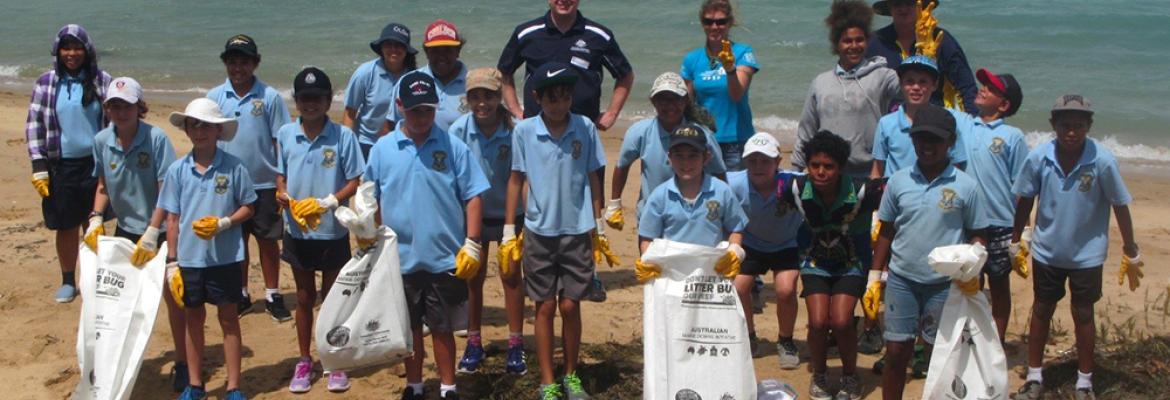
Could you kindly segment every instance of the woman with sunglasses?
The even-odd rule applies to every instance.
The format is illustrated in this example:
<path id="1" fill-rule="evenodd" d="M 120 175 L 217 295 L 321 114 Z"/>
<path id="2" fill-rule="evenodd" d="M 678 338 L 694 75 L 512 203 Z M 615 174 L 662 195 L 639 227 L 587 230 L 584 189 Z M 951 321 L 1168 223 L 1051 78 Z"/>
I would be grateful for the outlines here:
<path id="1" fill-rule="evenodd" d="M 722 150 L 722 156 L 728 171 L 742 170 L 742 156 L 744 144 L 755 132 L 752 122 L 752 115 L 748 99 L 748 92 L 752 77 L 759 69 L 752 47 L 743 43 L 731 43 L 728 30 L 736 23 L 730 0 L 705 0 L 700 9 L 700 21 L 706 36 L 705 46 L 696 49 L 687 54 L 682 62 L 681 73 L 692 97 L 715 116 L 716 122 L 715 136 Z"/>

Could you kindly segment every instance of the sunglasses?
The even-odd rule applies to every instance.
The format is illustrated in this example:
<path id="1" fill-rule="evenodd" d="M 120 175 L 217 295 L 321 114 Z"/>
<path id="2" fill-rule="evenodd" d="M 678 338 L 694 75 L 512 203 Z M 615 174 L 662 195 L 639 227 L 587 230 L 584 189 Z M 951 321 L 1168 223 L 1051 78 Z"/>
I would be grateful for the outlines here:
<path id="1" fill-rule="evenodd" d="M 731 18 L 726 17 L 724 18 L 704 18 L 706 17 L 700 19 L 703 26 L 708 26 L 712 25 L 725 26 L 731 22 Z"/>

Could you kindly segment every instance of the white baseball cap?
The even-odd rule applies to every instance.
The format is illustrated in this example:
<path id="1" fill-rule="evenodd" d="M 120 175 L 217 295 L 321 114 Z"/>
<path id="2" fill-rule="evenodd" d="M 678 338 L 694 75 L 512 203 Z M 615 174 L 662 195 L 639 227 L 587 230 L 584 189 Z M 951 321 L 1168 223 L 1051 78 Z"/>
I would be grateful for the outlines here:
<path id="1" fill-rule="evenodd" d="M 234 137 L 238 125 L 235 119 L 224 117 L 217 103 L 211 99 L 205 98 L 197 98 L 188 104 L 184 112 L 172 112 L 169 117 L 170 123 L 174 126 L 181 129 L 185 129 L 185 122 L 188 117 L 196 119 L 204 122 L 223 125 L 223 129 L 218 139 L 221 141 L 231 141 Z"/>
<path id="2" fill-rule="evenodd" d="M 108 87 L 105 102 L 108 102 L 113 99 L 120 99 L 132 104 L 137 104 L 142 95 L 142 89 L 139 83 L 134 79 L 127 77 L 119 77 L 112 80 Z"/>
<path id="3" fill-rule="evenodd" d="M 650 96 L 652 98 L 659 93 L 664 91 L 673 93 L 681 96 L 685 96 L 688 94 L 686 85 L 683 79 L 679 74 L 672 72 L 665 72 L 657 77 L 653 83 Z"/>
<path id="4" fill-rule="evenodd" d="M 749 138 L 746 142 L 742 156 L 745 158 L 754 153 L 760 153 L 770 158 L 780 158 L 780 144 L 771 133 L 763 132 L 758 132 Z"/>

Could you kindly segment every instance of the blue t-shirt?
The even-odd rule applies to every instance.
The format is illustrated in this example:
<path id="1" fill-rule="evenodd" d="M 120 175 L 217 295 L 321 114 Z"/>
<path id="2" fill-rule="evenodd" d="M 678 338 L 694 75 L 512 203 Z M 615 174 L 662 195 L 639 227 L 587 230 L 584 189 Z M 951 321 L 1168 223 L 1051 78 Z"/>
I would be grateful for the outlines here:
<path id="1" fill-rule="evenodd" d="M 1072 170 L 1066 173 L 1057 161 L 1055 140 L 1040 145 L 1028 155 L 1013 187 L 1013 193 L 1021 197 L 1037 197 L 1035 234 L 1031 245 L 1032 255 L 1035 260 L 1054 267 L 1076 269 L 1100 267 L 1107 256 L 1111 206 L 1129 205 L 1133 200 L 1121 176 L 1117 160 L 1107 149 L 1101 147 L 1092 139 L 1087 139 L 1081 158 Z"/>
<path id="2" fill-rule="evenodd" d="M 92 154 L 95 162 L 94 176 L 104 178 L 106 191 L 109 196 L 109 204 L 118 218 L 117 223 L 118 227 L 128 232 L 138 235 L 144 233 L 150 221 L 159 196 L 159 182 L 164 180 L 166 172 L 177 157 L 170 141 L 163 130 L 139 120 L 136 133 L 129 148 L 122 148 L 112 125 L 97 134 Z"/>
<path id="3" fill-rule="evenodd" d="M 1018 128 L 1008 125 L 1001 119 L 986 123 L 978 119 L 972 119 L 972 125 L 964 141 L 967 147 L 968 164 L 964 170 L 981 185 L 983 192 L 983 200 L 982 207 L 987 223 L 992 226 L 1003 227 L 1013 227 L 1017 197 L 1012 193 L 1012 185 L 1022 168 L 1029 151 L 1027 143 L 1022 133 Z"/>
<path id="4" fill-rule="evenodd" d="M 452 123 L 464 114 L 463 99 L 466 92 L 466 76 L 468 71 L 461 61 L 458 66 L 459 70 L 454 78 L 449 82 L 445 84 L 437 77 L 436 78 L 428 65 L 419 69 L 420 72 L 430 76 L 434 79 L 436 86 L 436 91 L 439 101 L 435 116 L 435 124 L 445 131 L 449 129 Z M 385 119 L 392 122 L 403 120 L 402 111 L 396 105 L 391 107 Z M 394 99 L 398 99 L 398 82 L 393 88 Z"/>
<path id="5" fill-rule="evenodd" d="M 216 151 L 213 161 L 203 173 L 198 172 L 191 153 L 172 164 L 165 177 L 162 192 L 159 197 L 158 206 L 168 212 L 179 216 L 178 257 L 179 265 L 184 268 L 204 268 L 238 263 L 244 259 L 244 247 L 241 224 L 236 224 L 206 241 L 196 235 L 192 227 L 194 222 L 208 216 L 219 218 L 228 217 L 244 206 L 256 201 L 257 197 L 247 170 L 239 159 L 223 151 Z"/>
<path id="6" fill-rule="evenodd" d="M 686 80 L 692 82 L 696 101 L 712 113 L 716 120 L 716 129 L 715 136 L 719 143 L 743 143 L 756 132 L 752 124 L 752 114 L 748 99 L 750 90 L 745 91 L 740 101 L 732 101 L 727 88 L 727 74 L 718 60 L 708 56 L 706 47 L 695 49 L 686 55 L 682 63 L 680 75 Z M 735 66 L 747 66 L 758 72 L 759 66 L 751 46 L 741 43 L 733 43 L 731 49 L 736 59 Z"/>
<path id="7" fill-rule="evenodd" d="M 238 126 L 234 138 L 229 142 L 219 142 L 219 147 L 243 161 L 250 174 L 256 189 L 274 189 L 277 172 L 277 158 L 274 143 L 277 138 L 277 131 L 283 126 L 291 122 L 287 109 L 279 92 L 255 78 L 252 88 L 243 95 L 237 94 L 229 81 L 209 91 L 207 97 L 219 104 L 221 112 L 226 116 L 237 120 Z"/>
<path id="8" fill-rule="evenodd" d="M 285 177 L 287 194 L 292 198 L 300 200 L 323 198 L 335 193 L 347 184 L 349 180 L 360 178 L 363 172 L 364 164 L 357 139 L 349 128 L 327 120 L 324 128 L 318 136 L 311 140 L 306 136 L 299 121 L 284 125 L 278 132 L 279 151 L 278 166 L 280 175 Z M 324 213 L 316 230 L 303 231 L 292 218 L 291 211 L 286 209 L 284 213 L 286 231 L 295 239 L 328 240 L 341 239 L 347 236 L 348 230 L 336 221 L 333 212 Z"/>
<path id="9" fill-rule="evenodd" d="M 356 110 L 359 143 L 371 145 L 376 142 L 378 133 L 386 121 L 386 117 L 394 103 L 394 88 L 401 75 L 396 75 L 386 70 L 383 61 L 380 57 L 362 64 L 355 70 L 348 83 L 344 97 L 344 107 Z"/>
<path id="10" fill-rule="evenodd" d="M 483 134 L 475 123 L 474 116 L 469 113 L 459 118 L 452 124 L 450 133 L 464 142 L 479 163 L 491 187 L 487 192 L 481 194 L 483 208 L 482 217 L 486 219 L 501 219 L 505 218 L 507 187 L 511 172 L 512 154 L 511 150 L 512 142 L 512 129 L 508 128 L 507 124 L 501 122 L 490 138 Z M 512 215 L 521 215 L 523 205 L 518 203 Z"/>
<path id="11" fill-rule="evenodd" d="M 692 202 L 683 197 L 674 178 L 667 181 L 654 190 L 648 199 L 638 224 L 638 236 L 649 239 L 663 239 L 713 247 L 726 240 L 731 233 L 742 232 L 748 222 L 741 203 L 727 184 L 708 175 L 704 175 L 699 194 Z"/>
<path id="12" fill-rule="evenodd" d="M 513 133 L 513 145 L 512 170 L 524 173 L 528 182 L 528 196 L 525 211 L 525 227 L 538 235 L 549 237 L 582 234 L 596 228 L 592 205 L 592 196 L 589 176 L 605 165 L 605 154 L 594 124 L 583 116 L 571 113 L 569 125 L 559 138 L 552 137 L 539 113 L 516 124 Z"/>
<path id="13" fill-rule="evenodd" d="M 911 123 L 906 116 L 904 107 L 900 106 L 897 110 L 880 118 L 874 137 L 873 152 L 873 159 L 886 162 L 883 177 L 890 177 L 896 172 L 916 164 L 917 158 L 912 140 L 910 136 Z M 971 125 L 971 119 L 969 115 L 947 109 L 956 118 L 956 141 L 948 153 L 952 164 L 958 165 L 968 161 L 964 142 Z"/>
<path id="14" fill-rule="evenodd" d="M 100 126 L 102 117 L 101 100 L 97 98 L 93 99 L 88 105 L 83 105 L 84 85 L 83 78 L 62 74 L 58 80 L 55 110 L 61 133 L 60 141 L 62 158 L 85 158 L 92 156 L 95 134 L 103 128 Z"/>
<path id="15" fill-rule="evenodd" d="M 630 126 L 625 135 L 619 153 L 618 167 L 629 167 L 637 160 L 641 160 L 640 187 L 637 210 L 639 216 L 645 200 L 653 190 L 666 181 L 674 177 L 674 170 L 669 166 L 668 152 L 670 140 L 670 133 L 663 129 L 657 118 L 650 118 L 636 122 Z M 722 154 L 712 134 L 704 129 L 707 139 L 707 148 L 712 157 L 704 167 L 704 173 L 712 175 L 723 174 L 727 172 L 722 158 Z"/>
<path id="16" fill-rule="evenodd" d="M 775 190 L 762 195 L 752 186 L 746 170 L 727 173 L 728 184 L 733 192 L 742 203 L 742 207 L 749 221 L 744 231 L 743 245 L 758 251 L 772 253 L 797 246 L 797 234 L 805 220 L 798 210 L 791 207 L 785 202 L 777 198 Z M 777 172 L 775 180 L 779 182 L 791 182 L 797 174 L 786 172 Z"/>

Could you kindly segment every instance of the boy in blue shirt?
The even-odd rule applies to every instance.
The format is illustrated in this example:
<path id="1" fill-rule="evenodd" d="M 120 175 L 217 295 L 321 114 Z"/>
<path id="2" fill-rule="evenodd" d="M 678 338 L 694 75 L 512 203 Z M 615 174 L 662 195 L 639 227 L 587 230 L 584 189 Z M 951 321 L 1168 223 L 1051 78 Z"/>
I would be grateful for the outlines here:
<path id="1" fill-rule="evenodd" d="M 553 343 L 553 324 L 558 308 L 562 316 L 565 376 L 562 380 L 565 397 L 572 400 L 589 399 L 576 373 L 582 326 L 579 304 L 593 290 L 591 285 L 596 263 L 600 263 L 603 255 L 615 265 L 616 259 L 609 250 L 601 216 L 602 192 L 599 175 L 605 164 L 604 150 L 595 126 L 588 118 L 571 112 L 573 88 L 578 79 L 576 68 L 569 64 L 550 62 L 539 67 L 529 79 L 535 98 L 542 110 L 538 115 L 521 121 L 514 129 L 512 164 L 505 209 L 511 210 L 519 204 L 522 188 L 528 183 L 527 203 L 524 215 L 524 231 L 517 237 L 514 233 L 515 214 L 507 214 L 499 252 L 502 263 L 515 263 L 521 260 L 527 295 L 535 301 L 537 311 L 535 327 L 542 399 L 561 399 L 561 385 L 554 384 Z"/>
<path id="2" fill-rule="evenodd" d="M 209 91 L 207 97 L 218 103 L 222 113 L 237 119 L 238 136 L 221 144 L 220 148 L 243 161 L 251 176 L 258 199 L 253 217 L 245 222 L 243 227 L 245 244 L 250 235 L 256 237 L 265 289 L 265 310 L 275 321 L 284 322 L 292 318 L 278 290 L 280 257 L 279 243 L 284 229 L 276 197 L 275 178 L 277 174 L 277 158 L 276 145 L 278 129 L 290 122 L 288 112 L 279 92 L 258 79 L 254 73 L 261 60 L 255 41 L 251 37 L 240 34 L 229 39 L 220 57 L 225 67 L 227 76 L 225 83 Z M 247 290 L 250 259 L 246 245 L 244 259 L 241 265 L 242 299 L 239 305 L 241 315 L 251 311 L 252 303 Z"/>
<path id="3" fill-rule="evenodd" d="M 452 332 L 466 328 L 468 287 L 465 281 L 474 278 L 480 268 L 482 214 L 481 195 L 489 189 L 489 184 L 473 155 L 465 144 L 436 125 L 434 119 L 439 100 L 435 80 L 425 73 L 415 71 L 404 75 L 399 84 L 397 106 L 403 108 L 405 117 L 393 132 L 379 140 L 371 150 L 363 180 L 376 184 L 381 222 L 396 232 L 403 284 L 413 334 L 414 356 L 406 360 L 407 386 L 401 398 L 408 400 L 424 399 L 422 368 L 425 352 L 422 328 L 424 324 L 430 328 L 442 399 L 458 399 L 455 383 L 455 340 Z"/>
<path id="4" fill-rule="evenodd" d="M 288 389 L 293 393 L 304 393 L 310 391 L 313 363 L 309 353 L 313 333 L 313 310 L 317 296 L 315 272 L 322 271 L 321 292 L 327 295 L 340 270 L 350 260 L 350 244 L 347 230 L 336 221 L 332 212 L 340 203 L 348 200 L 356 192 L 363 169 L 363 160 L 357 138 L 350 129 L 333 122 L 326 116 L 331 104 L 332 86 L 327 74 L 314 67 L 307 67 L 295 76 L 293 97 L 300 116 L 297 122 L 285 125 L 278 133 L 279 148 L 278 167 L 280 171 L 276 178 L 277 199 L 285 210 L 287 232 L 284 237 L 282 259 L 290 264 L 297 288 L 296 321 L 298 347 L 301 357 L 295 367 Z M 342 371 L 330 371 L 327 389 L 332 392 L 346 391 L 349 386 L 347 375 Z"/>
<path id="5" fill-rule="evenodd" d="M 1016 199 L 1011 188 L 1023 165 L 1028 152 L 1026 139 L 1018 128 L 1006 124 L 1005 119 L 1015 114 L 1022 102 L 1022 90 L 1012 74 L 995 75 L 986 69 L 981 69 L 976 73 L 981 86 L 975 100 L 979 118 L 974 118 L 964 142 L 967 146 L 968 162 L 966 172 L 979 182 L 983 192 L 982 208 L 987 223 L 988 259 L 983 269 L 989 289 L 993 315 L 1001 341 L 1005 340 L 1011 310 L 1010 273 L 1012 269 L 1011 256 L 1008 251 L 1014 217 Z M 1028 278 L 1027 269 L 1015 270 L 1023 278 Z"/>
<path id="6" fill-rule="evenodd" d="M 882 117 L 879 121 L 873 139 L 873 163 L 870 174 L 870 178 L 883 177 L 891 177 L 896 171 L 914 166 L 916 156 L 910 132 L 918 112 L 930 103 L 931 94 L 937 87 L 940 74 L 935 61 L 927 56 L 910 56 L 896 67 L 904 100 L 897 110 Z M 970 121 L 970 115 L 948 109 L 957 123 L 955 146 L 950 148 L 949 158 L 954 165 L 962 167 L 968 160 L 963 144 Z"/>
<path id="7" fill-rule="evenodd" d="M 1094 399 L 1092 379 L 1095 334 L 1094 305 L 1102 295 L 1103 264 L 1107 256 L 1110 207 L 1116 216 L 1124 248 L 1118 282 L 1123 283 L 1128 275 L 1131 291 L 1138 287 L 1143 263 L 1134 236 L 1131 216 L 1128 206 L 1133 200 L 1122 179 L 1117 161 L 1109 151 L 1087 137 L 1093 121 L 1093 111 L 1089 99 L 1071 93 L 1058 98 L 1051 111 L 1051 123 L 1057 138 L 1039 146 L 1028 155 L 1011 191 L 1019 197 L 1016 209 L 1011 244 L 1014 264 L 1024 264 L 1031 254 L 1034 277 L 1034 296 L 1028 338 L 1028 369 L 1025 383 L 1012 398 L 1023 400 L 1040 399 L 1043 391 L 1042 363 L 1051 321 L 1057 302 L 1064 297 L 1066 279 L 1069 288 L 1076 343 L 1078 368 L 1075 395 L 1077 399 Z M 1031 243 L 1021 239 L 1037 200 L 1035 236 Z"/>
<path id="8" fill-rule="evenodd" d="M 166 212 L 168 254 L 177 254 L 177 266 L 181 280 L 181 293 L 172 293 L 185 308 L 187 336 L 186 347 L 189 383 L 179 400 L 199 400 L 207 397 L 203 385 L 202 364 L 204 341 L 205 303 L 214 303 L 218 309 L 218 318 L 223 334 L 224 361 L 227 371 L 226 400 L 241 400 L 246 399 L 239 389 L 241 368 L 241 340 L 237 309 L 241 294 L 239 263 L 244 257 L 244 244 L 240 225 L 253 215 L 257 198 L 247 169 L 238 158 L 217 148 L 217 141 L 230 141 L 236 133 L 237 122 L 230 118 L 224 118 L 217 104 L 209 99 L 201 98 L 192 101 L 183 113 L 175 112 L 170 115 L 171 124 L 185 131 L 193 147 L 188 155 L 172 164 L 167 172 L 157 206 Z"/>
<path id="9" fill-rule="evenodd" d="M 933 343 L 951 282 L 948 278 L 935 272 L 926 262 L 929 252 L 938 247 L 970 242 L 980 244 L 985 243 L 983 230 L 986 226 L 979 208 L 981 203 L 978 182 L 954 166 L 948 154 L 956 142 L 955 119 L 949 111 L 933 105 L 927 105 L 917 111 L 910 133 L 916 155 L 916 164 L 897 172 L 889 179 L 878 214 L 882 226 L 874 248 L 872 270 L 889 271 L 885 285 L 887 306 L 885 315 L 886 365 L 883 370 L 882 390 L 884 399 L 902 399 L 905 382 L 906 368 L 914 351 L 914 340 L 920 335 L 928 345 Z M 882 284 L 871 276 L 870 286 L 880 288 Z M 961 287 L 968 291 L 971 283 L 966 281 Z M 923 354 L 931 353 L 928 347 Z"/>

